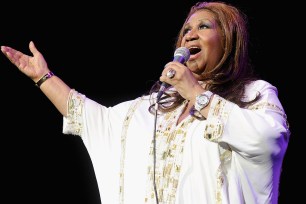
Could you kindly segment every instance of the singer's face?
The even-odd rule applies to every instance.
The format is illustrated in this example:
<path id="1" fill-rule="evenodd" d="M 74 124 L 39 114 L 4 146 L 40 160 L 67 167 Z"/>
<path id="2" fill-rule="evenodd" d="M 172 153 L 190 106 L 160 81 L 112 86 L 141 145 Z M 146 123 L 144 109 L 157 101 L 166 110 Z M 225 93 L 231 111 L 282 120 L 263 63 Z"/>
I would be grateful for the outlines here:
<path id="1" fill-rule="evenodd" d="M 197 79 L 201 81 L 201 74 L 214 68 L 219 62 L 222 57 L 224 52 L 223 45 L 223 40 L 220 28 L 215 19 L 214 20 L 214 16 L 211 12 L 204 10 L 200 10 L 193 14 L 189 19 L 184 28 L 184 34 L 181 45 L 182 46 L 189 48 L 191 54 L 189 59 L 186 63 L 188 67 L 194 74 Z"/>

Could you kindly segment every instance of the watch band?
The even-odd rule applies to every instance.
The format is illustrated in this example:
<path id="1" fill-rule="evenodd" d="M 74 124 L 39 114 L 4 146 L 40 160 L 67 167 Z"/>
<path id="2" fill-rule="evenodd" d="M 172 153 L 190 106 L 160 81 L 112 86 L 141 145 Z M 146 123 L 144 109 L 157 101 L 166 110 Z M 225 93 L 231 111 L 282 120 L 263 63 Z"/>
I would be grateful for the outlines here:
<path id="1" fill-rule="evenodd" d="M 37 82 L 34 84 L 38 87 L 40 87 L 42 83 L 46 82 L 45 81 L 55 75 L 50 71 L 51 72 L 49 72 L 46 74 Z"/>
<path id="2" fill-rule="evenodd" d="M 211 97 L 214 94 L 210 91 L 204 91 L 204 92 L 196 96 L 195 106 L 194 104 L 194 106 L 195 110 L 199 111 L 199 112 L 209 104 Z"/>

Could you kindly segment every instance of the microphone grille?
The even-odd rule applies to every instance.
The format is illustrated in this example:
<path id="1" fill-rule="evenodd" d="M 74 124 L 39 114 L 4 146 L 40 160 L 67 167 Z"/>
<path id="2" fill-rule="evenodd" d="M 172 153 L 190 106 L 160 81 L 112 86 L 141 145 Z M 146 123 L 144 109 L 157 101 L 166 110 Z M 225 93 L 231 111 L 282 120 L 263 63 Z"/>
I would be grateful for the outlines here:
<path id="1" fill-rule="evenodd" d="M 190 56 L 190 52 L 188 48 L 184 47 L 180 47 L 176 49 L 174 53 L 174 57 L 181 56 L 183 57 L 185 62 L 188 61 L 188 60 Z"/>

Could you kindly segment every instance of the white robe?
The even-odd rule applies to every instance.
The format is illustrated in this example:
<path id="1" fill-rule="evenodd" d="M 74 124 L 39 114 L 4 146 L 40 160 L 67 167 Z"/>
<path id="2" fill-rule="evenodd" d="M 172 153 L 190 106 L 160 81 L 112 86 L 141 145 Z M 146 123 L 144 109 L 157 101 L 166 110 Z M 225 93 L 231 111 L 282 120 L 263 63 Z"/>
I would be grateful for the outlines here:
<path id="1" fill-rule="evenodd" d="M 290 133 L 284 110 L 278 98 L 277 88 L 265 81 L 258 80 L 246 87 L 246 100 L 254 98 L 258 91 L 262 94 L 261 100 L 247 109 L 241 108 L 215 94 L 211 104 L 207 120 L 199 120 L 189 116 L 176 126 L 176 121 L 185 104 L 183 104 L 173 112 L 159 116 L 157 120 L 156 150 L 157 154 L 156 173 L 159 204 L 212 204 L 216 203 L 231 204 L 253 204 L 277 203 L 280 177 L 282 163 L 288 144 Z M 93 101 L 72 89 L 68 103 L 68 114 L 63 123 L 63 133 L 81 136 L 91 158 L 99 188 L 102 204 L 134 204 L 155 203 L 152 176 L 153 159 L 152 154 L 152 142 L 154 130 L 154 116 L 148 112 L 150 101 L 149 96 L 140 97 L 134 100 L 124 102 L 112 107 L 106 107 Z M 166 139 L 172 137 L 171 141 Z"/>

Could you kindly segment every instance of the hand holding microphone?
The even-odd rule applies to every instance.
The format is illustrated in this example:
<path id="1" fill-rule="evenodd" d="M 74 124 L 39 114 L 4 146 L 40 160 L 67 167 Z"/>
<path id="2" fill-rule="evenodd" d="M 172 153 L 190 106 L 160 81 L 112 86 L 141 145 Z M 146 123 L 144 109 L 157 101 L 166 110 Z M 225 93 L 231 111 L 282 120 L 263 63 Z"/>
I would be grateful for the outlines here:
<path id="1" fill-rule="evenodd" d="M 176 61 L 182 63 L 180 64 L 184 64 L 189 59 L 190 55 L 189 49 L 185 47 L 180 47 L 175 50 L 174 55 L 173 61 Z M 164 82 L 163 82 L 161 86 L 157 95 L 157 103 L 158 103 L 160 99 L 164 92 L 170 85 Z M 169 78 L 173 78 L 175 75 L 175 70 L 172 70 L 172 69 L 167 72 L 167 77 Z"/>
<path id="2" fill-rule="evenodd" d="M 175 76 L 176 72 L 175 70 L 171 69 L 167 72 L 166 76 L 171 79 Z"/>

